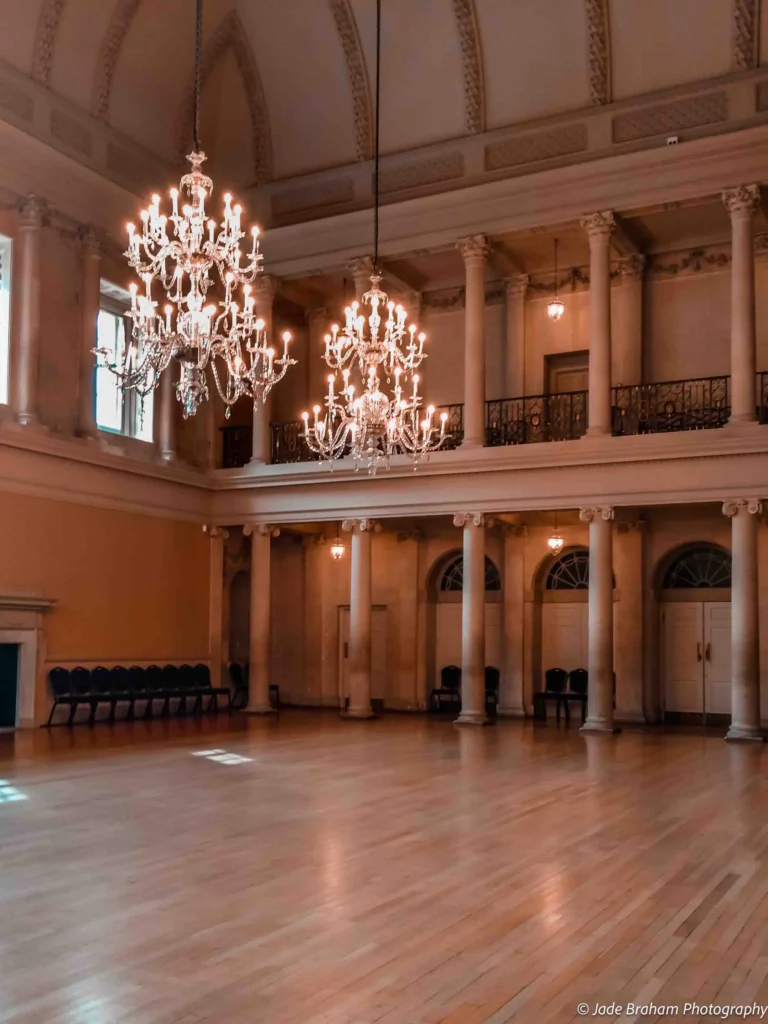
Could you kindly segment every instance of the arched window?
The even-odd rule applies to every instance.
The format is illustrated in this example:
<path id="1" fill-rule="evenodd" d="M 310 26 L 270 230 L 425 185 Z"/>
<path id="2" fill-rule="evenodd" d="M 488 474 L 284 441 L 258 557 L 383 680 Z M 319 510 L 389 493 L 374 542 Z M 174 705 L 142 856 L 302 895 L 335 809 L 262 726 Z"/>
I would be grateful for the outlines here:
<path id="1" fill-rule="evenodd" d="M 564 554 L 552 565 L 547 576 L 545 586 L 545 590 L 588 590 L 589 578 L 589 554 L 588 549 L 579 549 Z"/>
<path id="2" fill-rule="evenodd" d="M 671 563 L 664 576 L 663 585 L 664 590 L 673 590 L 727 588 L 731 588 L 731 556 L 726 552 L 713 544 L 701 544 L 680 553 Z"/>
<path id="3" fill-rule="evenodd" d="M 463 581 L 464 577 L 463 566 L 463 554 L 458 554 L 448 562 L 443 571 L 440 579 L 439 590 L 445 592 L 463 592 Z M 501 591 L 501 581 L 499 571 L 493 562 L 486 555 L 485 560 L 485 591 Z"/>

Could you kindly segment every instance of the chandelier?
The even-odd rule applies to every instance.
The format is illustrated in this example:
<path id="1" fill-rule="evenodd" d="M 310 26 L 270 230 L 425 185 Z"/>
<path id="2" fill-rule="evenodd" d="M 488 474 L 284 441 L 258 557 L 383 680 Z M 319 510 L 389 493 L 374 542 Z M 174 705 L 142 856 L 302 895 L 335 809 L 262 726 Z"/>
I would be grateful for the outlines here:
<path id="1" fill-rule="evenodd" d="M 555 266 L 554 279 L 554 292 L 553 297 L 547 307 L 547 313 L 550 319 L 554 321 L 559 321 L 562 317 L 565 311 L 565 306 L 558 296 L 558 239 L 554 238 L 554 262 Z"/>
<path id="2" fill-rule="evenodd" d="M 159 195 L 154 195 L 148 209 L 141 211 L 141 228 L 127 224 L 129 242 L 125 257 L 144 285 L 130 284 L 131 307 L 126 315 L 132 320 L 131 341 L 120 353 L 103 348 L 93 350 L 117 377 L 123 390 L 134 389 L 143 397 L 157 386 L 161 375 L 175 361 L 180 371 L 175 393 L 182 404 L 184 418 L 194 415 L 201 403 L 209 397 L 208 369 L 229 417 L 231 406 L 244 395 L 256 402 L 263 400 L 296 360 L 289 357 L 290 333 L 284 332 L 281 356 L 269 344 L 264 322 L 255 315 L 251 284 L 262 269 L 258 227 L 250 228 L 250 251 L 243 252 L 242 207 L 233 203 L 231 194 L 224 195 L 223 220 L 219 223 L 207 217 L 205 205 L 213 190 L 213 181 L 200 170 L 206 158 L 199 139 L 201 68 L 202 0 L 197 0 L 194 111 L 194 150 L 188 157 L 192 169 L 181 178 L 180 187 L 170 189 L 171 214 L 161 212 Z M 210 302 L 206 296 L 217 278 L 224 287 L 224 297 L 218 303 Z M 167 300 L 161 313 L 152 290 L 156 281 Z"/>
<path id="3" fill-rule="evenodd" d="M 413 324 L 406 325 L 407 315 L 403 307 L 391 301 L 382 289 L 378 258 L 379 214 L 381 0 L 376 1 L 376 89 L 374 187 L 374 251 L 370 290 L 362 296 L 362 305 L 356 301 L 346 308 L 344 326 L 334 325 L 325 338 L 325 360 L 331 371 L 324 406 L 314 405 L 312 421 L 308 412 L 303 413 L 303 438 L 311 451 L 327 461 L 348 455 L 374 472 L 379 463 L 394 454 L 407 454 L 414 457 L 414 468 L 420 459 L 439 448 L 445 439 L 446 413 L 441 414 L 437 425 L 434 406 L 422 407 L 417 369 L 426 356 L 424 349 L 425 334 Z M 360 375 L 359 387 L 350 379 L 353 368 Z M 382 391 L 382 377 L 390 387 Z"/>

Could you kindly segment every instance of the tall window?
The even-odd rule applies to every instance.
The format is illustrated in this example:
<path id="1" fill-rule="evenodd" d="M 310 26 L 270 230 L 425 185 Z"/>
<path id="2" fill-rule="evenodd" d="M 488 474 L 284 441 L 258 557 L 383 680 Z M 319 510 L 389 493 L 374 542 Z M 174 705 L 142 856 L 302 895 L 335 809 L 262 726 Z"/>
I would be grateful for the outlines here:
<path id="1" fill-rule="evenodd" d="M 9 364 L 10 342 L 10 310 L 11 288 L 11 252 L 12 244 L 10 239 L 0 236 L 0 404 L 7 404 L 9 400 Z"/>
<path id="2" fill-rule="evenodd" d="M 153 392 L 143 398 L 133 390 L 125 392 L 121 389 L 118 378 L 105 366 L 99 366 L 96 370 L 96 421 L 99 429 L 149 442 L 153 441 Z M 125 315 L 110 304 L 110 308 L 100 308 L 97 325 L 97 346 L 109 350 L 111 363 L 121 360 L 127 341 Z"/>

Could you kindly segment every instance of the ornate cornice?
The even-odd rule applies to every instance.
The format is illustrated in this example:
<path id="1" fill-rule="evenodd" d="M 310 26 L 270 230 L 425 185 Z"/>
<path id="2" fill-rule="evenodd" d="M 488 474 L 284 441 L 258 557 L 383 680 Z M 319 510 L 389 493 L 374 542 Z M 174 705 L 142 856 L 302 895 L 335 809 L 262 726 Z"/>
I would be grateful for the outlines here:
<path id="1" fill-rule="evenodd" d="M 597 506 L 579 509 L 579 521 L 590 523 L 599 520 L 608 521 L 614 520 L 614 511 L 613 507 L 605 506 Z"/>
<path id="2" fill-rule="evenodd" d="M 732 518 L 742 512 L 752 515 L 759 515 L 762 510 L 762 502 L 758 499 L 752 498 L 750 499 L 744 499 L 728 500 L 723 502 L 722 511 L 725 516 Z"/>
<path id="3" fill-rule="evenodd" d="M 329 0 L 336 28 L 345 58 L 353 105 L 357 159 L 361 162 L 372 158 L 373 152 L 373 131 L 371 102 L 366 64 L 355 19 L 349 0 Z"/>
<path id="4" fill-rule="evenodd" d="M 722 200 L 726 208 L 731 215 L 746 215 L 751 216 L 756 210 L 760 201 L 760 187 L 756 184 L 749 184 L 726 190 L 722 194 Z"/>
<path id="5" fill-rule="evenodd" d="M 485 107 L 483 66 L 474 0 L 453 0 L 453 7 L 459 35 L 463 70 L 465 105 L 465 118 L 467 130 L 471 133 L 479 133 L 485 131 Z"/>
<path id="6" fill-rule="evenodd" d="M 33 53 L 32 66 L 32 78 L 44 86 L 49 87 L 52 66 L 54 46 L 64 4 L 64 0 L 43 0 L 38 17 Z"/>
<path id="7" fill-rule="evenodd" d="M 139 6 L 140 0 L 119 0 L 113 11 L 99 51 L 92 90 L 91 111 L 94 116 L 103 121 L 108 122 L 113 80 L 115 70 L 123 42 Z"/>
<path id="8" fill-rule="evenodd" d="M 590 102 L 594 105 L 603 105 L 611 102 L 610 33 L 609 29 L 607 0 L 586 0 L 588 56 Z"/>
<path id="9" fill-rule="evenodd" d="M 220 58 L 228 51 L 232 53 L 241 76 L 249 108 L 254 156 L 254 186 L 263 185 L 272 179 L 272 155 L 268 113 L 264 91 L 253 51 L 244 28 L 237 12 L 233 10 L 226 15 L 208 41 L 203 52 L 201 72 L 202 88 Z M 177 145 L 180 162 L 189 150 L 192 132 L 194 101 L 194 83 L 190 80 L 182 105 L 182 114 L 179 119 L 180 129 Z"/>
<path id="10" fill-rule="evenodd" d="M 733 0 L 732 18 L 733 24 L 733 44 L 732 65 L 735 70 L 746 70 L 758 66 L 760 7 L 760 0 Z"/>

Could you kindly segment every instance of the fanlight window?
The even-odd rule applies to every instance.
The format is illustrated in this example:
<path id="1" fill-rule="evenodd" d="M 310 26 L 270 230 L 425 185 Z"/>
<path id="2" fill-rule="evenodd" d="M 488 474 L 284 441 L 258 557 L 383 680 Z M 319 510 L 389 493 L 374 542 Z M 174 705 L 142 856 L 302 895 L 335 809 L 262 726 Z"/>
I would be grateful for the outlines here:
<path id="1" fill-rule="evenodd" d="M 446 591 L 459 592 L 463 591 L 463 581 L 464 577 L 463 566 L 463 555 L 459 554 L 450 561 L 445 568 L 440 580 L 440 591 Z M 485 562 L 485 591 L 501 591 L 501 581 L 499 571 L 492 561 L 486 555 Z"/>
<path id="2" fill-rule="evenodd" d="M 728 553 L 713 545 L 701 545 L 683 552 L 670 564 L 665 575 L 663 585 L 664 589 L 672 590 L 726 588 L 731 588 L 731 558 Z"/>
<path id="3" fill-rule="evenodd" d="M 589 582 L 589 553 L 587 549 L 581 549 L 564 554 L 554 563 L 549 572 L 546 580 L 545 589 L 550 590 L 587 590 Z"/>

